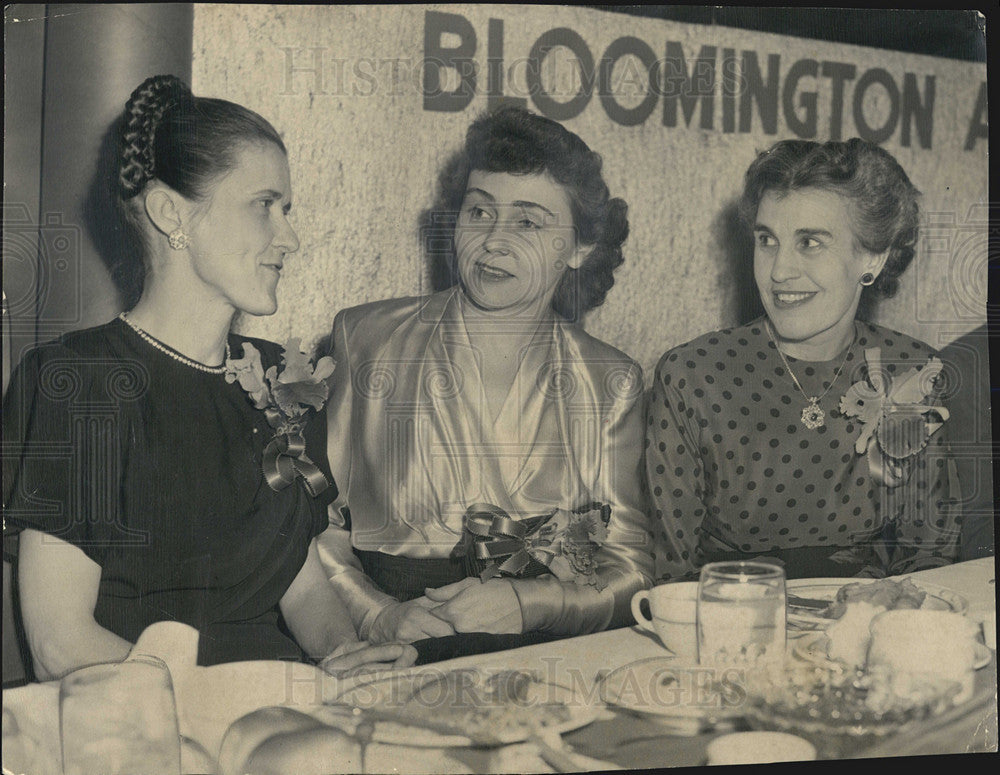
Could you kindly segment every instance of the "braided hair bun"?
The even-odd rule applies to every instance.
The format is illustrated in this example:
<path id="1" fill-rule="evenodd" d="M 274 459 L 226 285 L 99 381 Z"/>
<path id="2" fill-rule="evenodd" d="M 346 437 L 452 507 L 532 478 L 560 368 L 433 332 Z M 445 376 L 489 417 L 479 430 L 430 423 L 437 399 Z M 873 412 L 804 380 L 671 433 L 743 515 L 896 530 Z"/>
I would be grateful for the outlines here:
<path id="1" fill-rule="evenodd" d="M 140 193 L 147 182 L 156 176 L 155 149 L 156 132 L 165 114 L 176 106 L 193 103 L 194 98 L 187 84 L 173 75 L 158 75 L 148 78 L 134 90 L 125 107 L 124 122 L 120 143 L 119 182 L 123 198 L 128 199 Z"/>
<path id="2" fill-rule="evenodd" d="M 186 83 L 172 75 L 157 75 L 147 79 L 133 91 L 116 123 L 117 157 L 108 172 L 112 204 L 121 229 L 114 250 L 118 255 L 113 261 L 113 274 L 127 304 L 135 303 L 141 293 L 152 239 L 158 239 L 143 206 L 143 194 L 153 179 L 189 200 L 202 202 L 210 195 L 216 182 L 240 163 L 241 151 L 249 145 L 272 144 L 287 153 L 280 135 L 268 121 L 250 109 L 226 100 L 194 96 Z"/>

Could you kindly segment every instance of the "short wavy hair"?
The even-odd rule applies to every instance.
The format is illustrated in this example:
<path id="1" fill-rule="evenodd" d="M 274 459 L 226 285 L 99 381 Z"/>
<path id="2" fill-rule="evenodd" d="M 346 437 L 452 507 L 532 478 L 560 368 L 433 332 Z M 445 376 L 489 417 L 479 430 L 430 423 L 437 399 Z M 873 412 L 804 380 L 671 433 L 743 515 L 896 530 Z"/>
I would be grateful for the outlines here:
<path id="1" fill-rule="evenodd" d="M 498 108 L 475 119 L 468 129 L 464 146 L 446 165 L 439 178 L 439 189 L 435 203 L 423 216 L 423 242 L 429 258 L 446 260 L 448 275 L 444 284 L 451 285 L 458 281 L 453 235 L 457 216 L 466 191 L 469 175 L 473 170 L 518 174 L 546 173 L 566 190 L 571 204 L 571 213 L 578 242 L 592 248 L 578 269 L 567 268 L 556 289 L 552 301 L 553 309 L 568 320 L 577 321 L 586 312 L 602 304 L 614 283 L 614 270 L 623 263 L 622 245 L 628 236 L 627 204 L 622 198 L 612 198 L 602 175 L 602 159 L 578 136 L 556 122 L 514 105 L 501 104 Z"/>
<path id="2" fill-rule="evenodd" d="M 891 153 L 857 137 L 844 142 L 818 142 L 784 139 L 758 155 L 746 172 L 743 192 L 739 202 L 740 219 L 746 230 L 752 230 L 760 202 L 766 193 L 774 192 L 780 196 L 796 190 L 815 188 L 837 193 L 848 200 L 856 246 L 874 254 L 889 253 L 885 266 L 873 285 L 863 290 L 867 295 L 892 297 L 898 289 L 898 279 L 913 260 L 918 237 L 919 219 L 918 201 L 920 194 Z"/>

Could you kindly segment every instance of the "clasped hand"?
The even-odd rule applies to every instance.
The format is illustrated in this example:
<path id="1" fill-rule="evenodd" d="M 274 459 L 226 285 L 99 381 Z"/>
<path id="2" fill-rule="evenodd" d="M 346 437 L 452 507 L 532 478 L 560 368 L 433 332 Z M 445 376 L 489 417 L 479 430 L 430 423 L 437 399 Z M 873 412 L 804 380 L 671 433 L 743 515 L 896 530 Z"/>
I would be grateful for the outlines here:
<path id="1" fill-rule="evenodd" d="M 468 578 L 436 589 L 425 589 L 425 596 L 386 607 L 374 621 L 369 638 L 372 642 L 381 643 L 392 641 L 407 643 L 429 637 L 444 637 L 458 633 L 483 632 L 497 634 L 522 632 L 523 623 L 519 601 L 511 583 L 503 579 L 492 579 L 484 583 L 476 578 Z"/>
<path id="2" fill-rule="evenodd" d="M 388 643 L 380 645 L 373 645 L 366 641 L 350 641 L 339 646 L 319 663 L 319 667 L 329 674 L 344 678 L 368 672 L 409 667 L 414 664 L 418 655 L 414 647 L 400 643 Z"/>

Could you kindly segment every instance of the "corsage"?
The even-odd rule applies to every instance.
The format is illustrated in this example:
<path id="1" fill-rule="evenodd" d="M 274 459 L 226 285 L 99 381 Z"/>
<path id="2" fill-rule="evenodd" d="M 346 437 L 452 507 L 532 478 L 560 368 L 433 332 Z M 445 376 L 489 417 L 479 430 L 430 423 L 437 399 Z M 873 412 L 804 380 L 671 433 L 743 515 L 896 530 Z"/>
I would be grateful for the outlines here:
<path id="1" fill-rule="evenodd" d="M 597 564 L 594 555 L 607 538 L 611 507 L 605 504 L 593 503 L 572 511 L 558 508 L 547 514 L 515 520 L 499 507 L 487 504 L 474 504 L 465 513 L 462 539 L 452 552 L 452 556 L 463 558 L 468 576 L 478 576 L 484 581 L 497 576 L 529 577 L 548 572 L 565 581 L 572 580 L 579 585 L 590 585 L 601 591 L 606 585 L 597 573 Z"/>
<path id="2" fill-rule="evenodd" d="M 243 342 L 243 358 L 226 360 L 225 378 L 228 383 L 239 382 L 256 408 L 264 410 L 269 425 L 275 429 L 275 434 L 265 447 L 263 455 L 263 472 L 268 485 L 275 491 L 285 489 L 300 475 L 312 497 L 329 488 L 328 480 L 306 454 L 303 432 L 311 412 L 321 410 L 329 393 L 327 380 L 335 368 L 334 360 L 327 356 L 321 357 L 313 367 L 309 357 L 300 351 L 300 338 L 291 338 L 284 346 L 282 357 L 283 368 L 279 374 L 277 365 L 264 370 L 259 351 L 249 342 Z"/>
<path id="3" fill-rule="evenodd" d="M 840 412 L 846 416 L 858 418 L 861 428 L 855 447 L 857 454 L 868 454 L 869 469 L 875 481 L 888 487 L 897 487 L 906 481 L 909 469 L 907 462 L 925 448 L 932 435 L 938 431 L 950 417 L 947 408 L 926 404 L 925 400 L 933 393 L 935 380 L 942 370 L 942 362 L 934 356 L 921 368 L 912 368 L 894 379 L 882 366 L 880 347 L 865 349 L 867 379 L 854 383 L 840 400 Z"/>

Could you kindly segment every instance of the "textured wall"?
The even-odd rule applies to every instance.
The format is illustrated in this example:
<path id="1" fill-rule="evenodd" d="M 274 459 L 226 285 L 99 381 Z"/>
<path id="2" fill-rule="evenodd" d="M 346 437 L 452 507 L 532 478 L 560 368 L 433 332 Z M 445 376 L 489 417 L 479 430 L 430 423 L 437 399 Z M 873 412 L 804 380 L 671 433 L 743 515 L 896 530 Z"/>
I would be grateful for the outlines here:
<path id="1" fill-rule="evenodd" d="M 983 65 L 743 31 L 641 19 L 575 7 L 441 6 L 437 10 L 463 16 L 475 31 L 480 76 L 476 98 L 460 112 L 424 111 L 419 66 L 424 54 L 425 12 L 433 6 L 240 6 L 199 4 L 195 6 L 193 84 L 196 94 L 226 97 L 254 108 L 274 122 L 289 146 L 295 198 L 294 222 L 303 246 L 287 264 L 279 292 L 280 309 L 274 317 L 239 321 L 241 330 L 279 340 L 298 334 L 310 343 L 327 331 L 337 309 L 370 300 L 426 291 L 427 273 L 418 246 L 417 216 L 432 201 L 434 181 L 444 159 L 460 144 L 470 119 L 485 107 L 488 19 L 501 19 L 508 94 L 524 88 L 524 60 L 542 32 L 561 26 L 577 32 L 597 60 L 612 41 L 627 35 L 641 39 L 661 58 L 669 41 L 680 43 L 690 69 L 703 46 L 754 52 L 766 76 L 768 55 L 779 54 L 782 84 L 793 61 L 808 58 L 856 66 L 856 79 L 844 82 L 843 138 L 856 135 L 851 102 L 852 87 L 867 69 L 882 67 L 901 91 L 908 72 L 926 101 L 926 77 L 933 76 L 934 94 L 932 147 L 921 147 L 915 128 L 904 148 L 901 125 L 885 142 L 924 193 L 924 211 L 936 215 L 897 297 L 881 307 L 877 319 L 940 346 L 984 321 L 986 296 L 985 205 L 978 228 L 964 228 L 971 208 L 987 201 L 987 141 L 962 150 L 986 71 Z M 604 156 L 609 187 L 629 202 L 632 231 L 617 282 L 605 305 L 588 316 L 587 330 L 633 355 L 649 372 L 662 351 L 713 328 L 737 322 L 738 293 L 725 246 L 726 206 L 739 191 L 742 175 L 757 150 L 794 134 L 781 114 L 774 133 L 766 132 L 756 111 L 749 132 L 723 131 L 721 99 L 716 99 L 713 126 L 702 130 L 697 111 L 687 126 L 682 114 L 674 126 L 664 126 L 662 98 L 646 121 L 631 127 L 614 122 L 595 96 L 580 115 L 564 122 Z M 818 140 L 829 139 L 833 79 L 805 77 L 798 91 L 818 93 Z M 618 102 L 629 108 L 641 102 L 644 85 L 628 56 L 616 67 Z M 865 91 L 865 119 L 875 128 L 890 120 L 888 92 L 878 85 Z M 554 83 L 573 93 L 572 72 L 559 67 L 558 51 L 550 55 Z M 444 36 L 443 45 L 459 45 L 459 37 Z"/>

